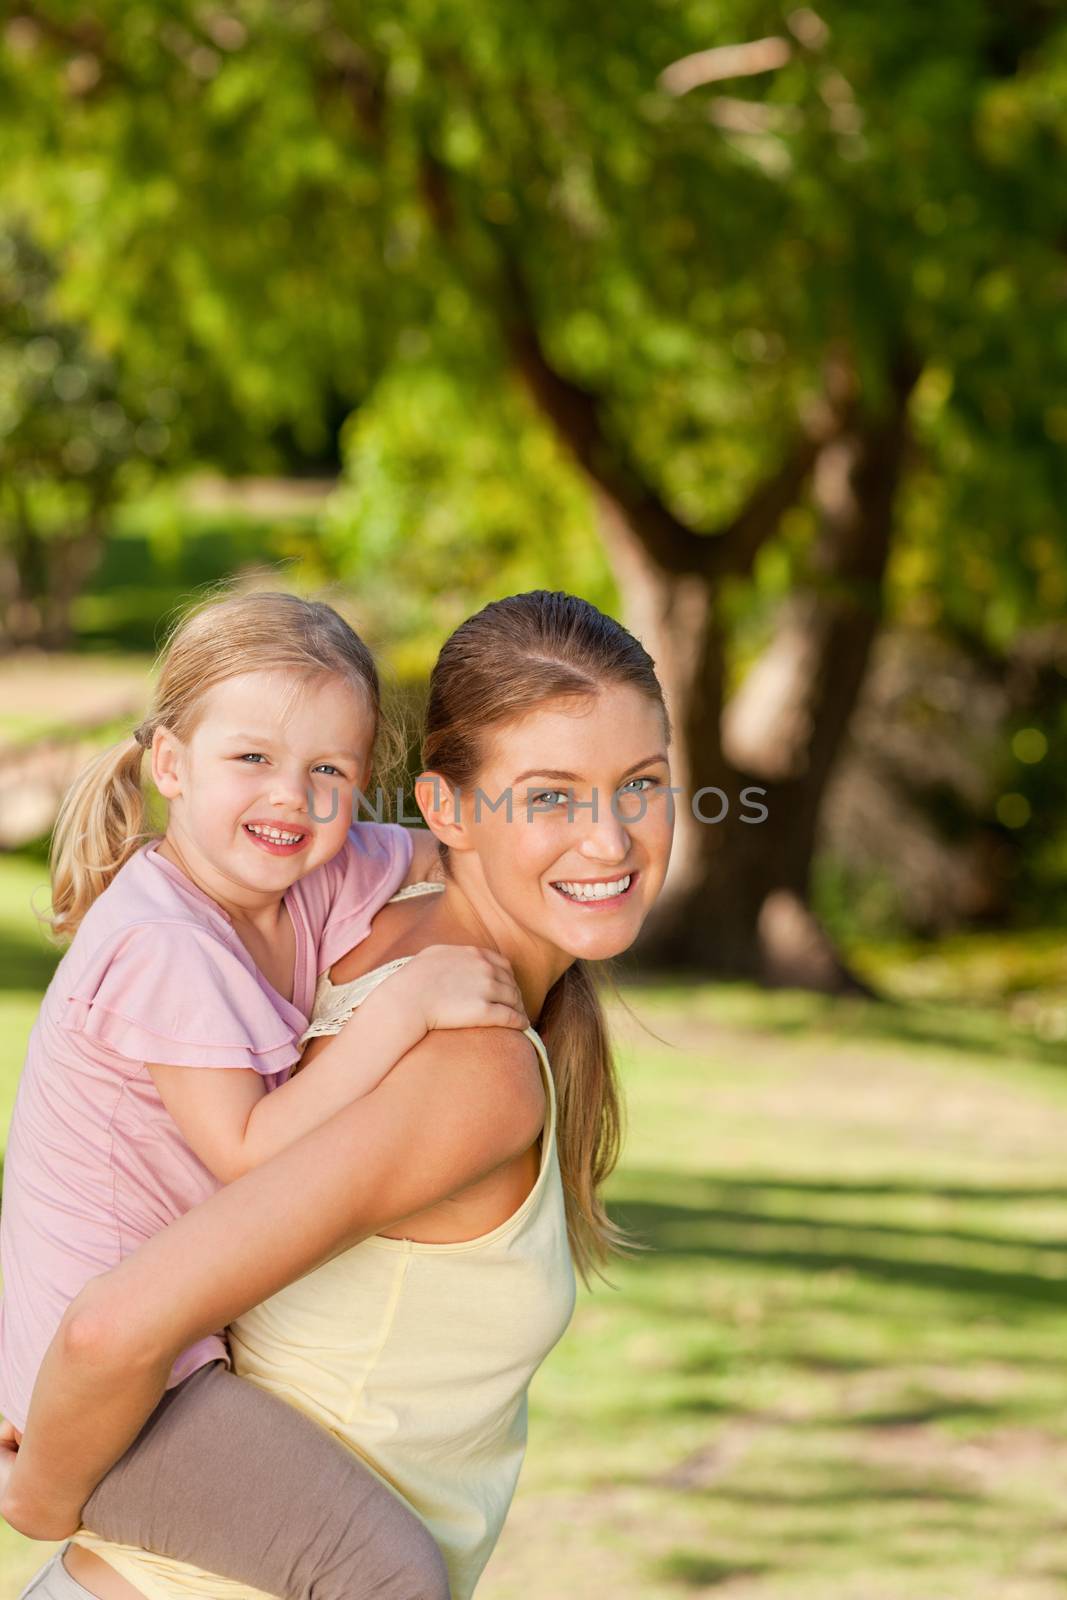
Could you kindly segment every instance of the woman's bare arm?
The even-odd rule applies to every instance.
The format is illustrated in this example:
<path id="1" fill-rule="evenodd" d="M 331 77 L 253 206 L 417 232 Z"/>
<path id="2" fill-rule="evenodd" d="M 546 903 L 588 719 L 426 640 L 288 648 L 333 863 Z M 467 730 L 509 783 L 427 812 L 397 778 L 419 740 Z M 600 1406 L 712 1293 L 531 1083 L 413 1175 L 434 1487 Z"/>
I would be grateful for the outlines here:
<path id="1" fill-rule="evenodd" d="M 17 1461 L 0 1507 L 7 1521 L 34 1538 L 64 1538 L 77 1526 L 85 1499 L 138 1433 L 160 1397 L 177 1354 L 359 1240 L 450 1196 L 530 1148 L 544 1122 L 544 1093 L 532 1044 L 513 1029 L 481 1028 L 431 1033 L 373 1090 L 255 1170 L 241 1177 L 148 1240 L 112 1270 L 89 1283 L 69 1308 L 40 1368 Z"/>

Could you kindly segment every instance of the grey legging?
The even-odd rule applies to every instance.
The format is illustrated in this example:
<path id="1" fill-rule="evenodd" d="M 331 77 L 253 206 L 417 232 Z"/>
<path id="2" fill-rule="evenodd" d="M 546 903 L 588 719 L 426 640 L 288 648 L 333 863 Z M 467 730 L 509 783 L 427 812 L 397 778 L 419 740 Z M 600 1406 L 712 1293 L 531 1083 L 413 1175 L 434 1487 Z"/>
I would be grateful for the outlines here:
<path id="1" fill-rule="evenodd" d="M 442 1554 L 418 1516 L 343 1445 L 297 1409 L 229 1371 L 222 1361 L 201 1368 L 165 1395 L 133 1444 L 92 1493 L 83 1511 L 84 1526 L 108 1540 L 141 1546 L 292 1600 L 450 1600 Z M 23 1593 L 34 1600 L 81 1600 L 88 1592 L 53 1558 Z"/>

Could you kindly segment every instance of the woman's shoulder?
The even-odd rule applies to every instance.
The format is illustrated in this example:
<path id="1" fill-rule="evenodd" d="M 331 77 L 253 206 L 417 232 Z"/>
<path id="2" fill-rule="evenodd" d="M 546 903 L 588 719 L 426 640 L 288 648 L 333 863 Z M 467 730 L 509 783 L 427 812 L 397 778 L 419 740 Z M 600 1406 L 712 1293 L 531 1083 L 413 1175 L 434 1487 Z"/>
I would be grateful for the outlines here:
<path id="1" fill-rule="evenodd" d="M 524 1153 L 537 1138 L 545 1125 L 547 1099 L 538 1048 L 527 1032 L 501 1027 L 432 1030 L 389 1075 L 390 1079 L 409 1068 L 417 1092 L 418 1080 L 429 1078 L 447 1082 L 452 1103 L 461 1108 L 475 1133 L 488 1135 L 502 1162 Z"/>

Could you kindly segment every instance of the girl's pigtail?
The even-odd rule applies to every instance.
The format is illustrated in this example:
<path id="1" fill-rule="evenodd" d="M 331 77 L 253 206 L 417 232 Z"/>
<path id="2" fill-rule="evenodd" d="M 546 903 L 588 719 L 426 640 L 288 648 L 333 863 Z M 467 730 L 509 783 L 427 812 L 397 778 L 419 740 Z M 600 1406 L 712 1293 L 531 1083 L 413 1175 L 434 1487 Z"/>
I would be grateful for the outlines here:
<path id="1" fill-rule="evenodd" d="M 141 776 L 144 747 L 136 733 L 121 744 L 110 748 L 92 760 L 73 782 L 63 799 L 52 834 L 50 856 L 52 915 L 42 917 L 56 943 L 72 939 L 91 904 L 105 889 L 128 859 L 153 835 L 144 831 L 146 808 Z"/>

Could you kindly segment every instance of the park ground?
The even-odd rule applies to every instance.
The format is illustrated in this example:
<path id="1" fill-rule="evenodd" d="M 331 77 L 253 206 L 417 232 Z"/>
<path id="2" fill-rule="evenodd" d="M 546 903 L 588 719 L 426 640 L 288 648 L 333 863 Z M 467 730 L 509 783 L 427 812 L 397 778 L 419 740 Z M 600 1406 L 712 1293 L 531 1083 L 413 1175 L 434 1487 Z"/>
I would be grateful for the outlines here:
<path id="1" fill-rule="evenodd" d="M 611 1184 L 612 1208 L 651 1248 L 609 1270 L 614 1286 L 581 1294 L 573 1325 L 533 1383 L 528 1458 L 510 1519 L 479 1591 L 479 1600 L 575 1600 L 597 1594 L 628 1600 L 1056 1600 L 1067 1591 L 1067 1392 L 1063 1383 L 1067 1285 L 1067 1051 L 1062 1041 L 1066 941 L 1051 932 L 1006 944 L 989 937 L 918 951 L 869 952 L 867 972 L 896 996 L 893 1004 L 836 1003 L 790 990 L 770 995 L 739 986 L 626 985 L 614 1011 L 630 1117 L 624 1159 Z M 27 854 L 0 862 L 0 1127 L 7 1124 L 27 1035 L 55 959 L 31 915 L 47 898 L 44 863 Z M 46 1552 L 0 1527 L 0 1597 L 12 1600 Z"/>

